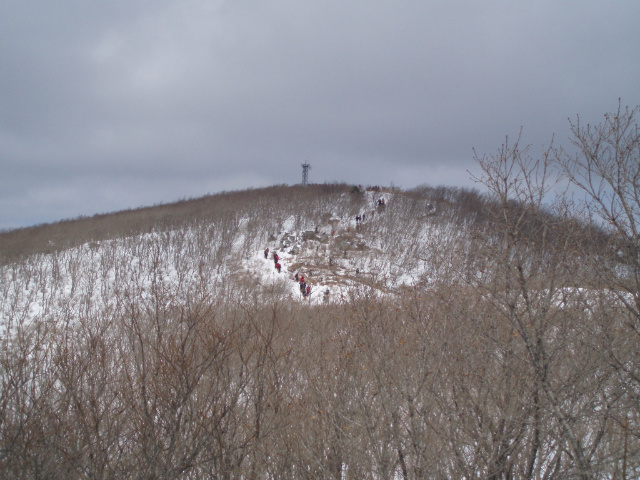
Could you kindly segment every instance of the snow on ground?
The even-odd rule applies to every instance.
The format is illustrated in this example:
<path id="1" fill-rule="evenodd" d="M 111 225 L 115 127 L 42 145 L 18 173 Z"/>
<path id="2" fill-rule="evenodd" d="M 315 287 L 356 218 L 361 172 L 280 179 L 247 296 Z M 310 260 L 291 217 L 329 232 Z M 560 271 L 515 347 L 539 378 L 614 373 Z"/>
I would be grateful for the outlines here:
<path id="1" fill-rule="evenodd" d="M 405 218 L 404 214 L 390 215 L 396 199 L 392 193 L 365 192 L 359 215 L 365 215 L 365 221 L 356 222 L 349 196 L 325 213 L 324 222 L 314 223 L 314 230 L 295 231 L 296 225 L 311 223 L 292 215 L 285 216 L 270 242 L 249 214 L 222 224 L 200 225 L 172 231 L 155 231 L 138 236 L 95 242 L 60 252 L 34 255 L 22 263 L 0 267 L 0 335 L 35 320 L 54 322 L 122 311 L 133 298 L 138 302 L 152 302 L 161 295 L 178 304 L 228 292 L 232 283 L 250 280 L 263 289 L 282 284 L 291 299 L 312 304 L 343 301 L 366 290 L 371 294 L 388 295 L 402 287 L 449 276 L 453 258 L 447 256 L 451 241 L 460 243 L 464 237 L 456 226 L 446 222 L 435 223 Z M 312 289 L 310 298 L 303 298 L 294 277 L 296 273 L 305 276 Z M 279 253 L 282 273 L 276 271 L 272 257 L 274 251 Z M 386 210 L 375 209 L 379 198 L 385 198 Z M 266 260 L 263 251 L 267 246 L 271 250 Z"/>
<path id="2" fill-rule="evenodd" d="M 294 215 L 290 215 L 283 223 L 282 229 L 286 232 L 290 232 L 294 230 L 295 224 L 295 217 Z"/>
<path id="3" fill-rule="evenodd" d="M 432 220 L 406 218 L 407 214 L 392 214 L 396 198 L 388 193 L 366 192 L 360 215 L 365 214 L 365 221 L 357 222 L 344 206 L 325 212 L 324 221 L 316 224 L 313 230 L 294 231 L 296 224 L 306 224 L 292 215 L 286 216 L 266 243 L 267 234 L 247 215 L 222 225 L 200 225 L 172 231 L 156 231 L 137 236 L 94 242 L 64 251 L 30 256 L 21 263 L 0 267 L 0 337 L 36 320 L 52 323 L 80 321 L 84 318 L 98 318 L 106 312 L 114 315 L 124 311 L 132 301 L 150 305 L 161 296 L 168 305 L 187 305 L 195 299 L 235 294 L 237 283 L 246 282 L 248 288 L 282 292 L 292 300 L 311 304 L 338 303 L 359 295 L 392 295 L 402 289 L 437 282 L 454 282 L 461 277 L 460 261 L 474 246 L 468 232 L 446 219 Z M 312 290 L 309 298 L 304 298 L 294 277 L 296 273 L 304 275 Z M 375 202 L 384 196 L 387 206 L 384 213 L 374 209 Z M 282 269 L 280 273 L 275 270 L 272 254 L 278 252 Z M 266 246 L 270 249 L 268 258 L 263 258 Z"/>

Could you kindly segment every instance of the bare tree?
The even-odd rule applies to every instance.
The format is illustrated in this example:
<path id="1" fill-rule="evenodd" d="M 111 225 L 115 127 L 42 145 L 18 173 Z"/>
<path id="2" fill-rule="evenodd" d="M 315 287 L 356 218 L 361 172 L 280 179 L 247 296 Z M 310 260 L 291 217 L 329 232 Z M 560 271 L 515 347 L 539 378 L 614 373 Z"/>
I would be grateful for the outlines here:
<path id="1" fill-rule="evenodd" d="M 640 366 L 637 355 L 640 350 L 640 130 L 637 123 L 640 107 L 625 108 L 619 103 L 617 111 L 605 115 L 602 123 L 595 125 L 584 125 L 578 116 L 571 124 L 573 152 L 557 150 L 553 158 L 579 196 L 583 221 L 590 226 L 589 232 L 591 243 L 598 249 L 596 254 L 583 249 L 585 261 L 591 266 L 590 287 L 582 296 L 582 306 L 596 321 L 593 338 L 594 349 L 601 353 L 603 364 L 609 364 L 619 379 L 615 391 L 624 393 L 624 408 L 611 410 L 616 419 L 618 435 L 624 438 L 624 448 L 618 463 L 621 476 L 635 476 L 638 472 L 638 453 L 640 434 Z"/>
<path id="2" fill-rule="evenodd" d="M 532 382 L 528 407 L 534 417 L 527 424 L 533 425 L 534 431 L 526 437 L 530 443 L 528 466 L 522 473 L 528 475 L 555 472 L 586 478 L 607 468 L 608 452 L 601 438 L 614 421 L 608 411 L 617 396 L 603 388 L 608 379 L 608 372 L 601 369 L 591 349 L 580 348 L 585 344 L 585 333 L 591 330 L 589 322 L 567 308 L 567 302 L 578 296 L 578 290 L 568 288 L 574 286 L 576 277 L 587 270 L 580 269 L 578 248 L 581 232 L 570 219 L 571 213 L 563 196 L 551 198 L 558 180 L 549 151 L 544 152 L 541 159 L 534 159 L 528 155 L 527 148 L 521 149 L 518 140 L 510 146 L 507 142 L 496 156 L 477 158 L 484 174 L 480 181 L 486 185 L 495 200 L 493 222 L 495 226 L 494 251 L 490 257 L 495 263 L 490 274 L 477 284 L 485 293 L 494 310 L 493 316 L 503 321 L 517 339 L 518 354 L 526 359 L 526 368 L 523 373 L 530 376 Z M 552 428 L 546 440 L 542 436 L 540 418 L 545 419 L 546 429 Z M 558 447 L 546 458 L 542 455 L 553 443 Z"/>

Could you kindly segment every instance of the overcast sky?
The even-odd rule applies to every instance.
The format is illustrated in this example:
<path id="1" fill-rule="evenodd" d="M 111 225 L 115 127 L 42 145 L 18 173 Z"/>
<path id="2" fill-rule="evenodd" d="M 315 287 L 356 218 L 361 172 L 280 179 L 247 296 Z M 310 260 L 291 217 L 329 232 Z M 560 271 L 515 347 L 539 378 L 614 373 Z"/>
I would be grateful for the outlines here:
<path id="1" fill-rule="evenodd" d="M 567 143 L 569 117 L 596 123 L 619 105 L 640 105 L 640 2 L 633 0 L 551 0 L 547 1 L 407 0 L 1 0 L 0 5 L 0 230 L 166 202 L 222 191 L 301 182 L 301 162 L 311 162 L 310 181 L 316 183 L 335 181 L 413 187 L 421 184 L 473 186 L 467 170 L 476 171 L 472 152 L 495 153 L 508 135 L 514 137 L 523 126 L 524 140 L 536 154 L 556 133 L 556 144 Z"/>

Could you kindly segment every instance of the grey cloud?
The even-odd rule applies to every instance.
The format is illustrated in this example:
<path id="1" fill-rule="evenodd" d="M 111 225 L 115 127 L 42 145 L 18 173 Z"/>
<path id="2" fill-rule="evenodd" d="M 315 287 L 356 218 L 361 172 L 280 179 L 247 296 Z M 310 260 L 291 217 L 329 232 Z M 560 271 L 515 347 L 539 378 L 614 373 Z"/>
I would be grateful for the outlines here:
<path id="1" fill-rule="evenodd" d="M 553 133 L 561 143 L 568 136 L 567 118 L 577 114 L 594 123 L 616 106 L 618 97 L 631 106 L 640 103 L 637 20 L 640 8 L 635 2 L 530 2 L 526 4 L 499 2 L 338 1 L 312 2 L 277 0 L 264 2 L 188 0 L 184 2 L 66 1 L 56 2 L 7 0 L 0 5 L 0 141 L 0 208 L 0 229 L 70 216 L 149 204 L 221 190 L 300 181 L 300 163 L 307 158 L 312 164 L 311 180 L 415 186 L 419 183 L 473 185 L 465 171 L 474 168 L 471 151 L 492 152 L 524 126 L 524 140 L 538 146 L 549 142 Z"/>

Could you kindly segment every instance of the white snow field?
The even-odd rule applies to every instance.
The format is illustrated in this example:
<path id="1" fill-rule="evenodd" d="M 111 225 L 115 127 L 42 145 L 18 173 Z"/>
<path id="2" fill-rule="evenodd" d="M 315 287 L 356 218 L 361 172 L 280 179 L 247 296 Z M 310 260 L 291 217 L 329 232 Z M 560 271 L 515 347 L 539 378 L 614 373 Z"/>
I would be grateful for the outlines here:
<path id="1" fill-rule="evenodd" d="M 466 228 L 446 218 L 413 214 L 423 204 L 389 193 L 365 192 L 357 203 L 348 193 L 332 197 L 331 202 L 321 199 L 300 211 L 299 205 L 283 206 L 266 219 L 262 210 L 240 211 L 218 223 L 199 223 L 172 230 L 156 230 L 137 236 L 91 242 L 74 248 L 27 257 L 23 262 L 0 267 L 0 332 L 5 335 L 15 327 L 37 321 L 65 323 L 106 313 L 115 314 L 126 306 L 128 298 L 151 302 L 161 296 L 165 301 L 183 304 L 208 296 L 259 295 L 261 291 L 272 291 L 277 287 L 288 300 L 313 304 L 342 301 L 364 288 L 375 295 L 389 295 L 401 288 L 437 281 L 449 281 L 456 276 L 454 257 L 467 249 L 471 240 Z M 311 289 L 310 297 L 303 297 L 293 275 L 297 273 L 304 276 Z M 272 255 L 275 250 L 280 257 L 281 274 L 275 270 Z M 385 196 L 385 210 L 376 209 L 376 200 Z M 354 217 L 363 213 L 366 220 L 357 222 Z M 270 248 L 268 259 L 264 258 L 264 248 Z"/>

